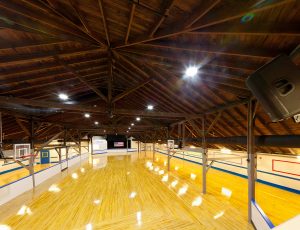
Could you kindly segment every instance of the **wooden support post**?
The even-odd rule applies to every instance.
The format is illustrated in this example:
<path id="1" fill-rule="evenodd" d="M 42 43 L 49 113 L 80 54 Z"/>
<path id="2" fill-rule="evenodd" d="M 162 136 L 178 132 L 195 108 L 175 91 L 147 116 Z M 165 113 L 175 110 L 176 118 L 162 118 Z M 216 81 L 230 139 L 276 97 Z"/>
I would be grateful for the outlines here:
<path id="1" fill-rule="evenodd" d="M 34 149 L 34 142 L 33 144 L 34 136 L 34 123 L 32 117 L 30 120 L 30 145 L 31 149 Z M 33 151 L 32 152 L 33 154 Z"/>
<path id="2" fill-rule="evenodd" d="M 207 164 L 207 151 L 205 135 L 205 116 L 203 116 L 202 119 L 202 150 L 203 148 L 202 157 L 202 167 L 203 165 L 202 174 L 202 193 L 205 194 L 206 194 L 206 189 L 207 185 L 206 182 Z"/>
<path id="3" fill-rule="evenodd" d="M 167 147 L 168 161 L 167 163 L 168 171 L 170 171 L 170 162 L 171 158 L 170 153 L 170 149 L 171 148 Z"/>
<path id="4" fill-rule="evenodd" d="M 182 127 L 182 146 L 184 149 L 185 145 L 185 122 L 183 122 Z"/>
<path id="5" fill-rule="evenodd" d="M 248 164 L 248 222 L 251 223 L 252 217 L 251 204 L 252 200 L 255 200 L 255 191 L 256 171 L 257 170 L 256 165 L 257 155 L 255 151 L 254 140 L 254 135 L 255 119 L 254 121 L 256 103 L 255 100 L 250 100 L 248 104 L 248 114 L 247 121 L 248 119 L 247 138 L 247 152 L 248 156 L 247 160 Z"/>
<path id="6" fill-rule="evenodd" d="M 153 162 L 155 162 L 155 143 L 153 141 L 153 148 L 152 146 L 153 156 Z"/>
<path id="7" fill-rule="evenodd" d="M 91 147 L 91 153 L 93 156 L 93 142 L 92 137 L 93 139 L 92 135 L 90 139 Z"/>
<path id="8" fill-rule="evenodd" d="M 81 135 L 78 129 L 78 145 L 80 157 L 81 157 L 81 152 L 82 154 L 81 147 Z"/>
<path id="9" fill-rule="evenodd" d="M 66 146 L 66 157 L 67 167 L 68 169 L 68 165 L 69 163 L 68 164 L 69 160 L 69 146 Z"/>

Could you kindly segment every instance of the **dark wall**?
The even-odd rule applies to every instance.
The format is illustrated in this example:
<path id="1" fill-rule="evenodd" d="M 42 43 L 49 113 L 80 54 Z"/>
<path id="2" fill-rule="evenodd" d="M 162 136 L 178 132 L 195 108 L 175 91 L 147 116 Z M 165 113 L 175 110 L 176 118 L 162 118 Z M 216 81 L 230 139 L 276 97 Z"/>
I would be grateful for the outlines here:
<path id="1" fill-rule="evenodd" d="M 128 144 L 128 148 L 131 148 L 131 140 L 130 142 L 129 140 L 127 144 L 127 139 L 126 136 L 120 135 L 108 135 L 107 138 L 107 145 L 108 149 L 126 148 Z M 115 146 L 115 142 L 122 142 L 123 144 L 123 146 L 118 146 L 120 147 Z"/>

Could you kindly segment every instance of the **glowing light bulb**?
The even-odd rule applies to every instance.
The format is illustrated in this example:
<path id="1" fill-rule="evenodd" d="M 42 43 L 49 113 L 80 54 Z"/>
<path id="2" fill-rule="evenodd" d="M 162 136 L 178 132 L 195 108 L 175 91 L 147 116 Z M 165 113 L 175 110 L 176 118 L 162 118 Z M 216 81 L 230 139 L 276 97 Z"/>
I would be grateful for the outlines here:
<path id="1" fill-rule="evenodd" d="M 154 108 L 154 106 L 152 105 L 148 105 L 147 108 L 149 110 L 153 110 Z"/>
<path id="2" fill-rule="evenodd" d="M 188 77 L 195 77 L 197 75 L 198 71 L 198 67 L 194 66 L 191 66 L 187 68 L 185 72 L 185 76 Z"/>
<path id="3" fill-rule="evenodd" d="M 59 99 L 64 100 L 68 100 L 69 99 L 68 95 L 64 94 L 65 93 L 61 93 L 58 95 Z"/>

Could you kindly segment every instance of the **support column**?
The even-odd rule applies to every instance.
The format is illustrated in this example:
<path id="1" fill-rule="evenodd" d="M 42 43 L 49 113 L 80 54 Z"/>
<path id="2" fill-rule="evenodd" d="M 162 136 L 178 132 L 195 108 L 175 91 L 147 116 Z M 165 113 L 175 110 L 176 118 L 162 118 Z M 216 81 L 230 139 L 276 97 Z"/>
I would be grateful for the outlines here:
<path id="1" fill-rule="evenodd" d="M 182 125 L 182 147 L 185 148 L 185 121 Z"/>
<path id="2" fill-rule="evenodd" d="M 5 157 L 2 150 L 3 150 L 3 138 L 2 123 L 2 114 L 0 111 L 0 158 L 4 158 L 4 163 L 8 162 L 7 161 L 7 159 L 5 159 Z"/>
<path id="3" fill-rule="evenodd" d="M 91 153 L 93 156 L 93 141 L 92 137 L 93 139 L 92 135 L 90 139 L 91 147 Z"/>
<path id="4" fill-rule="evenodd" d="M 34 123 L 32 117 L 30 120 L 30 148 L 33 150 L 34 150 L 34 141 L 33 143 L 34 135 Z M 34 151 L 32 151 L 32 155 L 33 153 Z"/>
<path id="5" fill-rule="evenodd" d="M 202 193 L 205 194 L 206 194 L 206 189 L 207 185 L 206 181 L 207 167 L 207 151 L 205 135 L 205 116 L 203 116 L 202 119 L 202 150 L 203 148 L 202 157 L 202 167 L 203 165 L 202 174 Z"/>
<path id="6" fill-rule="evenodd" d="M 78 145 L 80 157 L 81 157 L 81 152 L 82 154 L 81 147 L 81 135 L 79 131 L 78 132 Z"/>
<path id="7" fill-rule="evenodd" d="M 152 148 L 153 154 L 153 162 L 155 162 L 155 142 L 153 142 L 153 148 L 152 146 L 153 150 Z"/>
<path id="8" fill-rule="evenodd" d="M 255 119 L 254 121 L 255 111 L 255 106 L 256 102 L 254 100 L 250 100 L 248 104 L 248 114 L 247 121 L 248 119 L 247 138 L 247 152 L 248 156 L 247 160 L 248 166 L 248 222 L 251 223 L 252 216 L 251 205 L 251 201 L 256 198 L 255 197 L 255 190 L 256 170 L 256 162 L 257 156 L 255 150 L 254 135 Z"/>
<path id="9" fill-rule="evenodd" d="M 167 165 L 168 167 L 168 171 L 170 171 L 170 162 L 171 158 L 170 153 L 170 149 L 171 148 L 167 147 L 168 159 Z"/>

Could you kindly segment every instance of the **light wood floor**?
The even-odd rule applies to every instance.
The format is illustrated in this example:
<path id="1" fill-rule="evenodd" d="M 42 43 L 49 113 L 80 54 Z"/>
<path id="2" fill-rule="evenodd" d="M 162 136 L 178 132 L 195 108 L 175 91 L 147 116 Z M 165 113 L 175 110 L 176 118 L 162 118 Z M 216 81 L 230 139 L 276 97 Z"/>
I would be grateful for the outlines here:
<path id="1" fill-rule="evenodd" d="M 92 163 L 84 165 L 84 171 L 78 169 L 76 173 L 78 177 L 71 173 L 55 185 L 51 186 L 52 192 L 46 191 L 25 201 L 22 205 L 14 200 L 6 205 L 4 209 L 0 206 L 0 225 L 4 224 L 14 229 L 105 229 L 246 229 L 253 229 L 247 222 L 247 180 L 214 170 L 209 171 L 208 182 L 208 195 L 201 196 L 201 167 L 181 160 L 172 159 L 172 169 L 168 176 L 168 181 L 162 182 L 162 178 L 166 179 L 167 172 L 164 163 L 165 159 L 163 155 L 157 154 L 159 160 L 155 162 L 153 171 L 146 167 L 146 162 L 152 157 L 152 153 L 148 154 L 149 159 L 145 159 L 143 152 L 135 162 L 130 156 L 118 157 L 109 157 L 107 165 L 102 168 L 93 167 Z M 277 210 L 273 210 L 279 222 L 292 215 L 299 206 L 296 195 L 262 185 L 257 188 L 264 190 L 265 194 L 258 192 L 258 197 L 262 196 L 270 201 L 270 207 L 276 204 Z M 279 206 L 283 203 L 273 202 L 275 194 L 289 202 L 294 201 L 294 206 L 287 205 Z M 15 210 L 14 214 L 2 221 L 1 214 L 9 207 Z M 232 191 L 231 197 L 222 196 L 222 187 Z M 22 211 L 26 213 L 23 215 L 16 214 L 24 204 Z M 195 174 L 196 178 L 191 179 L 191 173 Z M 286 213 L 286 209 L 296 209 Z M 155 171 L 158 165 L 159 171 Z"/>
<path id="2" fill-rule="evenodd" d="M 0 186 L 13 182 L 29 175 L 28 169 L 22 168 L 11 172 L 0 175 Z M 38 164 L 34 166 L 34 171 L 37 172 L 50 166 L 52 165 L 50 164 Z"/>

